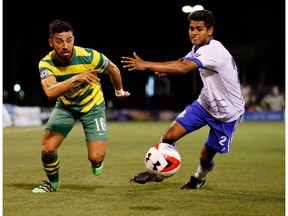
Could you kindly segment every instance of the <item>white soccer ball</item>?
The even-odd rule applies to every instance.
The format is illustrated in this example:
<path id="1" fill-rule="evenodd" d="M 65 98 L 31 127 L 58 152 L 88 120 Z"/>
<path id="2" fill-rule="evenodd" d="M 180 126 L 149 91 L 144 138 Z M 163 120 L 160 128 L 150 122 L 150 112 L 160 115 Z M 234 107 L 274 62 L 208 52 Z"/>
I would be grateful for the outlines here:
<path id="1" fill-rule="evenodd" d="M 145 165 L 147 169 L 150 173 L 155 174 L 157 178 L 167 178 L 172 176 L 177 172 L 180 167 L 181 163 L 181 159 L 180 155 L 174 146 L 171 145 L 166 143 L 160 143 L 152 146 L 148 151 L 145 156 Z"/>

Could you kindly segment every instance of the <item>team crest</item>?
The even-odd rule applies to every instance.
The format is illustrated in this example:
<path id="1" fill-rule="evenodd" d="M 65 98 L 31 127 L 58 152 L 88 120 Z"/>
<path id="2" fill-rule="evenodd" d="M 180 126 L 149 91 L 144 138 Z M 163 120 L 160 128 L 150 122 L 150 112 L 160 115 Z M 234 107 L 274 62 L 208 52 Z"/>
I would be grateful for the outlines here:
<path id="1" fill-rule="evenodd" d="M 48 69 L 43 69 L 45 70 L 41 71 L 40 75 L 41 79 L 48 77 L 49 75 Z"/>

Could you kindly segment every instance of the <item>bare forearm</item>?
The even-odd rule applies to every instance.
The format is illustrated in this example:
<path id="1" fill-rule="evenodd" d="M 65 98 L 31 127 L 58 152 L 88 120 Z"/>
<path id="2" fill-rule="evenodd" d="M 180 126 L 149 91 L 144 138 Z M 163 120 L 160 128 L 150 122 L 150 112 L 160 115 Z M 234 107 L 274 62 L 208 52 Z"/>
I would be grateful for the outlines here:
<path id="1" fill-rule="evenodd" d="M 166 73 L 172 73 L 170 74 L 177 73 L 186 73 L 190 71 L 186 66 L 182 64 L 177 61 L 159 62 L 153 62 L 145 61 L 145 62 L 147 69 L 155 72 Z"/>
<path id="2" fill-rule="evenodd" d="M 194 69 L 198 68 L 198 66 L 195 62 L 191 61 L 182 61 L 182 59 L 174 61 L 158 62 L 156 62 L 146 61 L 142 59 L 134 52 L 133 55 L 135 57 L 131 57 L 123 56 L 122 59 L 123 67 L 128 69 L 129 71 L 136 70 L 150 70 L 159 73 L 163 73 L 167 74 L 174 73 L 186 73 Z"/>
<path id="3" fill-rule="evenodd" d="M 58 98 L 58 97 L 62 95 L 74 86 L 77 82 L 75 78 L 77 77 L 75 76 L 61 82 L 58 82 L 48 87 L 45 92 L 49 100 L 54 100 Z"/>
<path id="4" fill-rule="evenodd" d="M 109 68 L 109 74 L 112 85 L 113 85 L 115 90 L 118 90 L 123 88 L 122 84 L 122 80 L 120 71 L 116 65 L 112 64 L 111 64 Z"/>
<path id="5" fill-rule="evenodd" d="M 85 83 L 85 82 L 92 86 L 94 82 L 95 83 L 98 83 L 100 80 L 97 76 L 98 69 L 94 69 L 92 70 L 91 70 L 79 73 L 68 79 L 64 81 L 58 82 L 54 76 L 51 76 L 41 81 L 42 87 L 43 88 L 45 93 L 50 100 L 54 100 L 58 97 L 62 95 L 69 90 L 74 86 L 77 84 L 81 83 Z"/>

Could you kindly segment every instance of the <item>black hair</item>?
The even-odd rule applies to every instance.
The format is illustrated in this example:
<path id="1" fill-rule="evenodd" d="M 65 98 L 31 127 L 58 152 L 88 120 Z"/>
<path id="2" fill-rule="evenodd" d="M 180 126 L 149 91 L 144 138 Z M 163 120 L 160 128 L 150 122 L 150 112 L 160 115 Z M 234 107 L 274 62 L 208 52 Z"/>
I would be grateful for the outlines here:
<path id="1" fill-rule="evenodd" d="M 73 34 L 73 29 L 70 23 L 66 21 L 62 21 L 62 20 L 57 19 L 53 21 L 49 24 L 49 33 L 51 38 L 52 36 L 53 38 L 54 34 L 58 33 L 67 32 L 71 31 Z"/>
<path id="2" fill-rule="evenodd" d="M 188 20 L 191 21 L 204 21 L 205 25 L 208 29 L 215 26 L 215 21 L 214 17 L 212 13 L 212 11 L 205 9 L 201 10 L 198 10 L 190 13 L 188 17 Z"/>

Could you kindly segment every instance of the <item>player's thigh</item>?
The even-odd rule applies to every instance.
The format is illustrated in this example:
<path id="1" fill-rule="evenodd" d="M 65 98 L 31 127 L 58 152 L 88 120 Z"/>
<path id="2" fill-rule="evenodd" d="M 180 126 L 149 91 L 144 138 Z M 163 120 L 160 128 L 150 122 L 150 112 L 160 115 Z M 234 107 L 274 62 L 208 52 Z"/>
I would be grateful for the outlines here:
<path id="1" fill-rule="evenodd" d="M 107 139 L 108 133 L 107 128 L 106 115 L 105 111 L 106 107 L 104 102 L 99 105 L 93 107 L 88 113 L 84 114 L 80 117 L 80 120 L 83 126 L 83 129 L 85 133 L 86 142 L 92 141 L 96 141 L 101 140 L 106 141 Z"/>
<path id="2" fill-rule="evenodd" d="M 197 101 L 195 101 L 191 104 L 187 105 L 183 111 L 176 117 L 175 121 L 177 122 L 189 133 L 193 132 L 201 128 L 206 125 L 207 125 L 207 121 L 206 119 L 210 117 L 209 115 Z"/>
<path id="3" fill-rule="evenodd" d="M 63 135 L 65 138 L 74 126 L 76 122 L 76 118 L 73 113 L 68 110 L 60 108 L 55 108 L 52 113 L 46 125 L 45 130 L 49 130 L 55 133 L 57 133 Z"/>
<path id="4" fill-rule="evenodd" d="M 163 135 L 161 139 L 162 142 L 172 144 L 178 140 L 186 134 L 187 132 L 186 130 L 182 125 L 175 121 L 173 121 L 171 125 L 168 128 Z"/>
<path id="5" fill-rule="evenodd" d="M 55 108 L 52 113 L 46 125 L 45 129 L 43 133 L 42 142 L 42 152 L 44 153 L 51 154 L 55 153 L 65 138 L 71 130 L 75 124 L 76 121 L 72 113 L 64 109 L 56 108 Z"/>
<path id="6" fill-rule="evenodd" d="M 208 138 L 205 144 L 206 148 L 211 151 L 211 150 L 215 151 L 219 153 L 228 153 L 230 150 L 230 146 L 232 142 L 233 136 L 237 127 L 239 120 L 238 120 L 231 122 L 220 122 L 213 119 L 209 121 L 210 130 Z"/>

